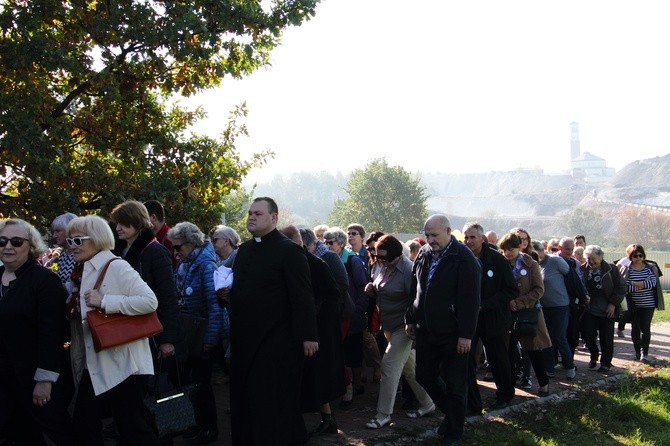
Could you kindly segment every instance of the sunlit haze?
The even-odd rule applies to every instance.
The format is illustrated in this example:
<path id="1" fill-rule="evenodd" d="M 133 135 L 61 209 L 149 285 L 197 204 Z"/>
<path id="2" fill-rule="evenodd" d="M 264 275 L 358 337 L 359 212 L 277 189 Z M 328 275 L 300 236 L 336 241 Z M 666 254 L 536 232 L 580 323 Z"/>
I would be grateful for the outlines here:
<path id="1" fill-rule="evenodd" d="M 390 163 L 402 165 L 410 171 L 467 173 L 537 167 L 555 173 L 569 168 L 570 148 L 570 122 L 579 122 L 581 150 L 605 159 L 608 167 L 619 169 L 633 160 L 670 154 L 670 66 L 667 55 L 670 3 L 666 1 L 570 1 L 556 2 L 520 1 L 472 1 L 326 0 L 318 5 L 316 16 L 301 27 L 288 29 L 269 66 L 240 81 L 225 79 L 221 87 L 189 99 L 185 104 L 203 105 L 210 116 L 193 130 L 216 137 L 224 128 L 231 107 L 247 100 L 249 137 L 237 144 L 243 157 L 269 148 L 277 154 L 264 168 L 254 171 L 249 179 L 264 182 L 275 175 L 303 171 L 347 172 L 365 165 L 370 159 L 385 156 Z"/>

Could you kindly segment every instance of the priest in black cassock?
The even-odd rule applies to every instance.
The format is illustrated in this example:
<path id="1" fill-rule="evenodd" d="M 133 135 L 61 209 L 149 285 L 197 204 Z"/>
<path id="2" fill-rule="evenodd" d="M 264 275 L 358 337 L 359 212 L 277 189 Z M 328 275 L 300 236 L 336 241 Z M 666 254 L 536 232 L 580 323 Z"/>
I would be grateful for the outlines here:
<path id="1" fill-rule="evenodd" d="M 303 250 L 277 230 L 278 210 L 276 202 L 267 196 L 254 199 L 248 212 L 247 228 L 254 238 L 240 245 L 233 269 L 233 283 L 230 296 L 231 342 L 231 380 L 230 384 L 232 444 L 236 446 L 301 445 L 306 442 L 306 430 L 300 408 L 301 373 L 304 357 L 314 355 L 318 349 L 315 305 L 307 260 Z"/>

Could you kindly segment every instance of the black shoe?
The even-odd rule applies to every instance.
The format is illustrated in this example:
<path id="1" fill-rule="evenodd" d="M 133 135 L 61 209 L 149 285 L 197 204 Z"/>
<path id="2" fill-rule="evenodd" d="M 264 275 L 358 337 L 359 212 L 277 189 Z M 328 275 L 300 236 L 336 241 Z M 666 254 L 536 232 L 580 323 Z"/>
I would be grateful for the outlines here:
<path id="1" fill-rule="evenodd" d="M 496 401 L 490 405 L 488 409 L 489 410 L 497 410 L 502 409 L 510 405 L 509 401 L 498 400 L 494 400 Z"/>
<path id="2" fill-rule="evenodd" d="M 218 429 L 204 429 L 199 432 L 197 436 L 188 441 L 189 444 L 194 445 L 202 445 L 211 443 L 215 442 L 218 438 Z"/>
<path id="3" fill-rule="evenodd" d="M 588 365 L 589 369 L 593 369 L 596 368 L 597 364 L 597 361 L 595 360 L 590 360 Z"/>
<path id="4" fill-rule="evenodd" d="M 338 428 L 335 420 L 332 414 L 325 414 L 321 413 L 322 419 L 319 425 L 311 434 L 313 436 L 319 436 L 329 434 L 338 434 Z"/>
<path id="5" fill-rule="evenodd" d="M 605 373 L 605 374 L 610 372 L 610 367 L 608 366 L 601 366 L 597 371 L 600 373 Z"/>
<path id="6" fill-rule="evenodd" d="M 353 389 L 353 394 L 354 396 L 363 395 L 365 392 L 365 387 L 362 385 Z"/>
<path id="7" fill-rule="evenodd" d="M 466 412 L 466 416 L 481 416 L 482 414 L 482 409 L 480 408 L 475 408 L 471 409 L 468 409 Z"/>
<path id="8" fill-rule="evenodd" d="M 437 433 L 438 435 L 443 436 L 448 432 L 448 425 L 446 420 L 443 420 L 439 427 L 438 426 Z"/>
<path id="9" fill-rule="evenodd" d="M 183 439 L 189 440 L 195 437 L 200 433 L 201 429 L 199 426 L 193 426 L 189 428 L 181 435 Z"/>
<path id="10" fill-rule="evenodd" d="M 344 410 L 348 409 L 352 406 L 353 402 L 353 398 L 350 400 L 345 400 L 343 399 L 340 401 L 339 408 Z"/>

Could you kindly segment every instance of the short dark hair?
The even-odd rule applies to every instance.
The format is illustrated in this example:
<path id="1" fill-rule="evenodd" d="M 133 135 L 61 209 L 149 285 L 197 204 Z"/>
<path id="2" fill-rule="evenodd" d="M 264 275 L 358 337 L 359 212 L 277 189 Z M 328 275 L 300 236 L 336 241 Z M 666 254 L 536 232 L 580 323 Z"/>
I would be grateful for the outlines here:
<path id="1" fill-rule="evenodd" d="M 582 234 L 578 234 L 573 237 L 573 241 L 580 239 L 584 241 L 584 243 L 586 243 L 585 236 Z"/>
<path id="2" fill-rule="evenodd" d="M 628 247 L 627 247 L 626 251 L 628 255 L 629 260 L 632 260 L 632 258 L 635 253 L 639 253 L 643 255 L 643 258 L 646 258 L 646 254 L 644 249 L 642 245 L 637 244 L 633 244 Z"/>
<path id="3" fill-rule="evenodd" d="M 499 247 L 502 249 L 509 249 L 520 248 L 521 243 L 521 239 L 518 235 L 513 232 L 510 232 L 502 236 L 502 237 L 499 241 Z M 529 243 L 530 246 L 530 240 Z"/>
<path id="4" fill-rule="evenodd" d="M 112 222 L 133 227 L 137 230 L 149 229 L 152 227 L 148 212 L 145 205 L 138 201 L 134 200 L 129 200 L 117 205 L 112 211 L 110 215 Z"/>
<path id="5" fill-rule="evenodd" d="M 347 226 L 347 232 L 351 230 L 356 230 L 363 239 L 365 238 L 365 231 L 364 227 L 360 224 L 356 223 L 352 223 Z"/>
<path id="6" fill-rule="evenodd" d="M 261 201 L 265 201 L 268 205 L 268 208 L 270 213 L 278 213 L 279 211 L 278 206 L 274 199 L 273 199 L 269 197 L 258 197 L 253 200 L 254 203 Z"/>
<path id="7" fill-rule="evenodd" d="M 388 260 L 394 260 L 402 254 L 403 250 L 403 246 L 401 242 L 392 235 L 387 234 L 379 238 L 376 243 L 376 249 L 382 249 L 387 251 Z"/>
<path id="8" fill-rule="evenodd" d="M 155 200 L 149 200 L 144 203 L 150 216 L 155 215 L 157 219 L 161 222 L 165 222 L 165 212 L 164 207 L 159 201 Z"/>
<path id="9" fill-rule="evenodd" d="M 300 230 L 300 234 L 303 241 L 303 245 L 305 246 L 309 246 L 310 245 L 316 241 L 316 236 L 314 232 L 310 229 L 306 228 L 301 228 Z"/>
<path id="10" fill-rule="evenodd" d="M 369 234 L 369 235 L 367 239 L 365 240 L 365 244 L 369 246 L 371 245 L 385 235 L 385 233 L 381 231 L 374 231 Z"/>

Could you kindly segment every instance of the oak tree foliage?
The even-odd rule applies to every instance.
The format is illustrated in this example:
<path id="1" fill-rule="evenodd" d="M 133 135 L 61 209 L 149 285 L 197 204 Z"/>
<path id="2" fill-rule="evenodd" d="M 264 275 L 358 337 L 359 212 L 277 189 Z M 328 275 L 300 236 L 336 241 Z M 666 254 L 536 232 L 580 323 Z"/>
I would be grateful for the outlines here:
<path id="1" fill-rule="evenodd" d="M 175 96 L 187 96 L 218 85 L 224 76 L 239 78 L 268 63 L 271 50 L 277 46 L 284 28 L 299 24 L 313 16 L 318 0 L 2 0 L 0 7 L 0 214 L 25 218 L 41 226 L 62 212 L 108 214 L 112 207 L 126 198 L 163 200 L 171 221 L 190 220 L 204 228 L 216 224 L 226 207 L 224 198 L 238 187 L 249 170 L 265 160 L 269 153 L 260 153 L 245 161 L 239 158 L 234 141 L 247 133 L 242 121 L 247 111 L 244 104 L 233 110 L 227 130 L 217 140 L 189 133 L 188 128 L 204 115 L 201 109 L 187 110 L 174 100 Z"/>
<path id="2" fill-rule="evenodd" d="M 328 222 L 345 228 L 349 224 L 355 222 L 362 224 L 369 231 L 381 231 L 389 233 L 409 233 L 420 232 L 427 217 L 426 201 L 427 197 L 425 187 L 421 185 L 420 179 L 412 175 L 401 166 L 389 166 L 385 159 L 376 159 L 367 164 L 364 168 L 353 172 L 346 187 L 347 198 L 336 200 Z"/>

